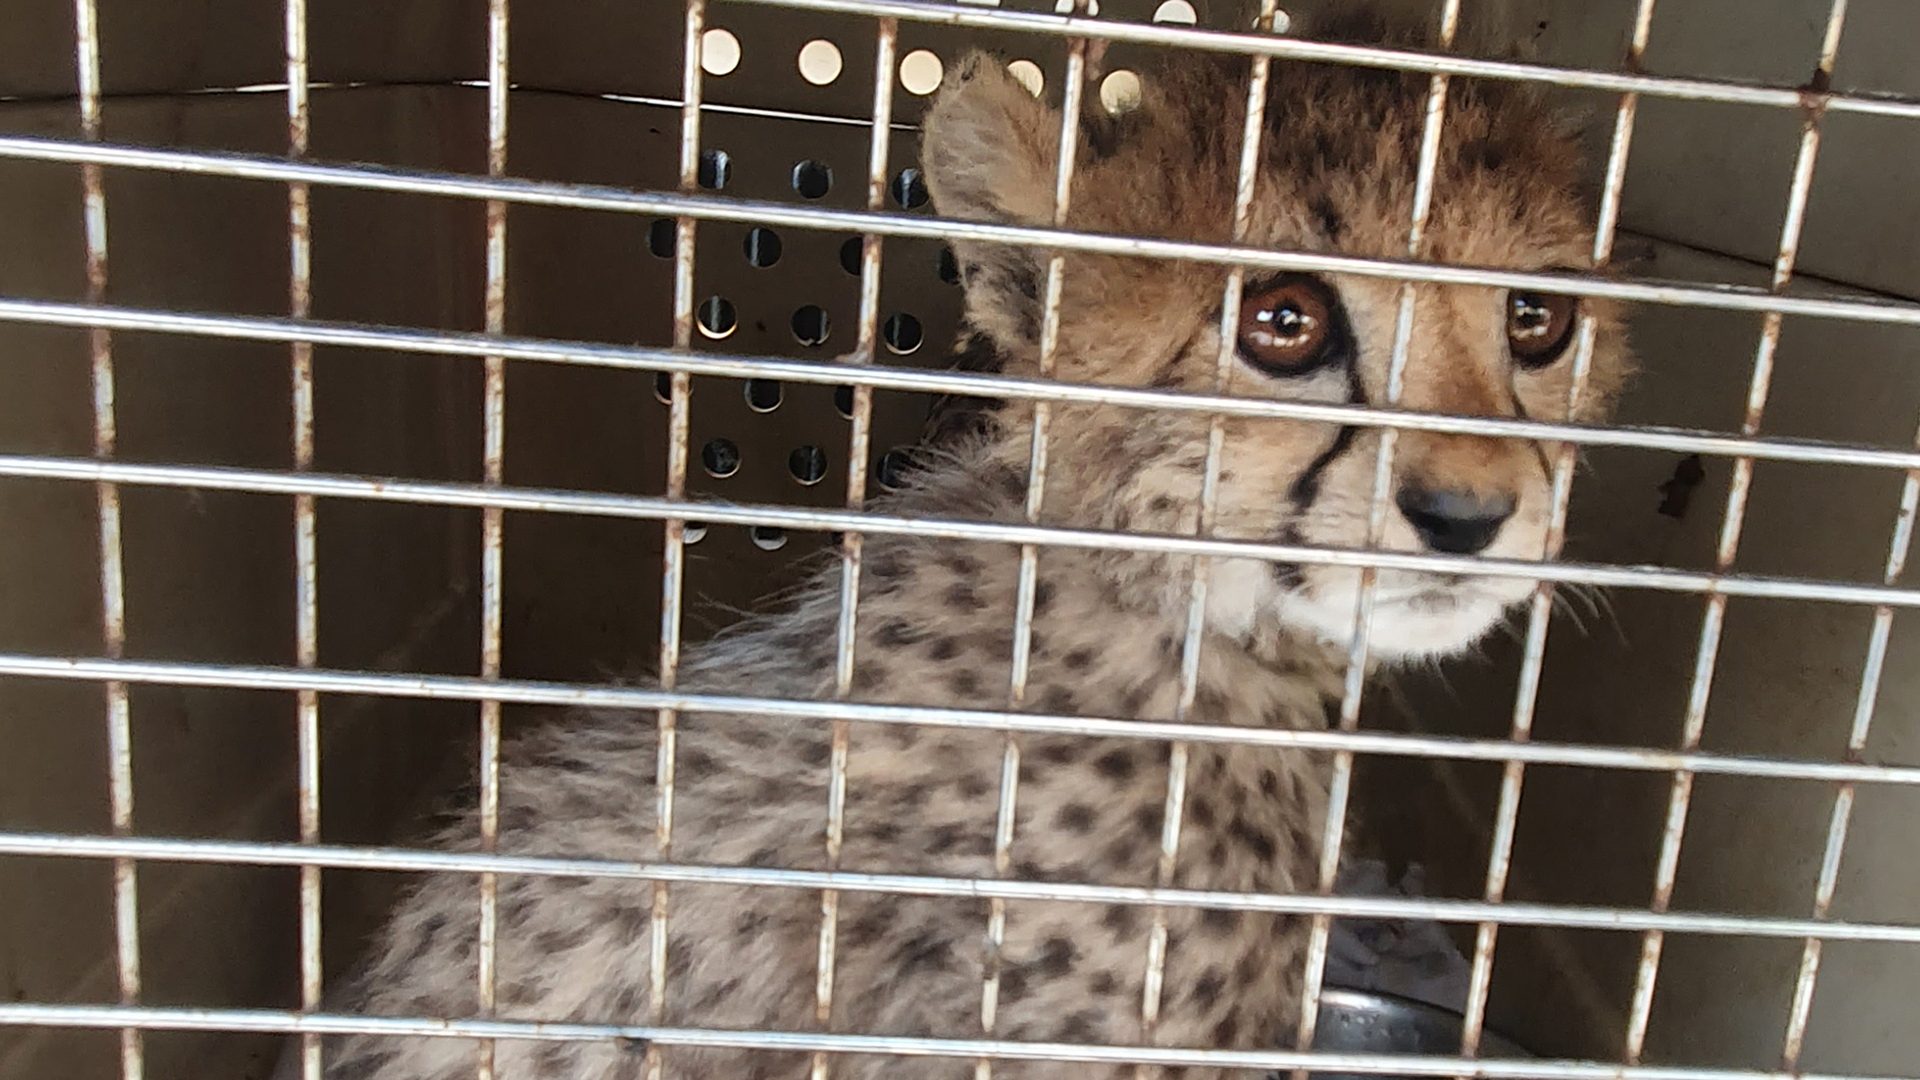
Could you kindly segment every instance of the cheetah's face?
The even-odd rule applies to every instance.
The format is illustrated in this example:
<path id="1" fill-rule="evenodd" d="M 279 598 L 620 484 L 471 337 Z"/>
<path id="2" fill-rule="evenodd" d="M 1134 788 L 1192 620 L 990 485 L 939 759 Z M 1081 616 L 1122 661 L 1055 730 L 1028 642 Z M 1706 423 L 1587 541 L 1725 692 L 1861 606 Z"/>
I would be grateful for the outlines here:
<path id="1" fill-rule="evenodd" d="M 1405 357 L 1396 397 L 1401 408 L 1462 415 L 1594 420 L 1608 407 L 1629 366 L 1617 311 L 1603 302 L 1463 285 L 1405 285 L 1389 278 L 1247 271 L 1223 352 L 1225 272 L 1218 266 L 1070 255 L 1065 262 L 1056 367 L 1062 379 L 1213 392 L 1223 371 L 1231 394 L 1328 403 L 1386 404 L 1397 341 Z M 1241 242 L 1255 247 L 1406 258 L 1428 81 L 1421 77 L 1275 62 L 1255 197 Z M 1508 88 L 1454 86 L 1420 260 L 1537 270 L 1592 266 L 1592 215 L 1577 194 L 1579 172 L 1572 137 L 1532 99 Z M 1230 241 L 1247 63 L 1203 58 L 1147 72 L 1142 107 L 1123 118 L 1086 118 L 1067 223 L 1073 229 Z M 1403 430 L 1397 437 L 1379 527 L 1379 546 L 1391 550 L 1534 560 L 1547 550 L 1555 444 Z M 1215 534 L 1349 549 L 1367 547 L 1381 431 L 1326 423 L 1233 418 L 1225 423 Z M 929 115 L 922 153 L 937 205 L 952 215 L 1050 225 L 1059 118 L 986 57 L 962 62 Z M 1047 500 L 1090 523 L 1164 531 L 1191 530 L 1208 435 L 1206 417 L 1061 407 L 1053 420 L 1056 455 L 1075 483 Z M 1443 654 L 1469 646 L 1533 589 L 1525 578 L 1380 571 L 1370 641 L 1382 657 Z M 1216 628 L 1245 635 L 1272 623 L 1337 642 L 1350 635 L 1361 585 L 1359 569 L 1230 560 L 1215 563 L 1208 614 Z M 1046 253 L 961 243 L 970 324 L 993 339 L 1015 373 L 1035 362 Z M 1579 403 L 1568 406 L 1584 316 L 1592 316 L 1591 374 Z"/>

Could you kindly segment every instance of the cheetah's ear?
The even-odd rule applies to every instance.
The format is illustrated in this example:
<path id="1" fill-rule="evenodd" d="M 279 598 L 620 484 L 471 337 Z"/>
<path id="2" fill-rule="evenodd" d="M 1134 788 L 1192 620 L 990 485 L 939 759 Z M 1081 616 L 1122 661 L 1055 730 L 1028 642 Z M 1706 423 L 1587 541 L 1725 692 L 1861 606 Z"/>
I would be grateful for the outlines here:
<path id="1" fill-rule="evenodd" d="M 980 51 L 964 55 L 947 75 L 924 120 L 921 150 L 925 174 L 936 205 L 943 214 L 977 220 L 1043 225 L 1051 220 L 1059 121 L 1056 111 L 1039 101 L 993 57 Z"/>
<path id="2" fill-rule="evenodd" d="M 921 147 L 922 166 L 935 207 L 944 216 L 997 223 L 1044 226 L 1052 221 L 1059 125 L 1058 113 L 1038 100 L 993 57 L 977 52 L 966 55 L 952 68 L 924 120 Z M 969 321 L 1007 351 L 1018 353 L 1032 347 L 1038 334 L 1040 277 L 1044 258 L 1035 250 L 1007 245 L 956 241 L 953 246 L 965 278 Z"/>

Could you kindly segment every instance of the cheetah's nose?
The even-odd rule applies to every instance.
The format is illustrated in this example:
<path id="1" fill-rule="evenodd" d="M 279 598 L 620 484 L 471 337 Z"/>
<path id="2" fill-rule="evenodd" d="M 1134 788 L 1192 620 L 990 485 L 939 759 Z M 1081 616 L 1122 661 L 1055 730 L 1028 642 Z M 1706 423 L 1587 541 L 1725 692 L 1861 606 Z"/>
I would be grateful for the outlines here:
<path id="1" fill-rule="evenodd" d="M 1428 488 L 1415 483 L 1400 487 L 1396 497 L 1397 506 L 1428 548 L 1438 552 L 1454 554 L 1475 554 L 1489 546 L 1516 508 L 1512 495 L 1485 497 L 1467 491 Z"/>

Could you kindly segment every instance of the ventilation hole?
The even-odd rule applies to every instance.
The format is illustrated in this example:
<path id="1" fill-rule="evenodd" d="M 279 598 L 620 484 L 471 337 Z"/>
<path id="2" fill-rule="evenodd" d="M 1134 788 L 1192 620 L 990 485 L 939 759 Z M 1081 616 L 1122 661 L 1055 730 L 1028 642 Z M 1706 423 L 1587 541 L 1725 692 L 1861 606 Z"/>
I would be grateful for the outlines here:
<path id="1" fill-rule="evenodd" d="M 907 473 L 911 470 L 912 464 L 908 451 L 896 448 L 882 455 L 875 470 L 875 477 L 882 486 L 889 490 L 898 490 L 903 484 Z"/>
<path id="2" fill-rule="evenodd" d="M 657 400 L 663 404 L 670 404 L 672 393 L 672 377 L 670 372 L 656 372 L 654 387 L 654 394 Z"/>
<path id="3" fill-rule="evenodd" d="M 826 312 L 817 305 L 805 305 L 795 310 L 790 325 L 795 338 L 800 344 L 811 347 L 821 345 L 828 339 L 830 328 L 830 321 Z"/>
<path id="4" fill-rule="evenodd" d="M 707 536 L 708 527 L 705 523 L 690 520 L 683 523 L 683 544 L 692 544 L 697 543 Z"/>
<path id="5" fill-rule="evenodd" d="M 741 58 L 741 48 L 737 37 L 728 30 L 713 27 L 702 34 L 700 45 L 700 63 L 704 73 L 715 76 L 726 76 L 738 68 Z"/>
<path id="6" fill-rule="evenodd" d="M 924 205 L 928 199 L 928 192 L 922 172 L 915 168 L 904 168 L 896 175 L 890 185 L 890 194 L 894 202 L 902 208 L 913 209 Z"/>
<path id="7" fill-rule="evenodd" d="M 770 413 L 779 407 L 783 399 L 783 386 L 778 380 L 750 379 L 745 384 L 744 395 L 748 408 L 757 413 Z"/>
<path id="8" fill-rule="evenodd" d="M 1075 4 L 1073 0 L 1056 0 L 1054 8 L 1056 14 L 1070 14 L 1074 13 Z M 1099 0 L 1087 0 L 1085 15 L 1098 16 L 1101 10 Z"/>
<path id="9" fill-rule="evenodd" d="M 792 171 L 791 183 L 794 190 L 803 197 L 809 199 L 819 199 L 827 194 L 832 184 L 832 171 L 827 165 L 813 160 L 806 160 L 797 164 Z"/>
<path id="10" fill-rule="evenodd" d="M 716 340 L 723 339 L 731 335 L 737 327 L 735 311 L 733 305 L 723 297 L 715 295 L 708 298 L 701 304 L 697 314 L 697 323 L 703 335 Z"/>
<path id="11" fill-rule="evenodd" d="M 902 85 L 909 93 L 920 96 L 931 94 L 940 84 L 943 73 L 943 66 L 938 56 L 929 50 L 919 49 L 908 53 L 901 61 L 899 67 L 899 77 Z"/>
<path id="12" fill-rule="evenodd" d="M 851 419 L 854 409 L 854 387 L 842 385 L 835 388 L 833 395 L 834 404 L 836 409 L 843 418 Z"/>
<path id="13" fill-rule="evenodd" d="M 781 258 L 782 244 L 778 234 L 771 229 L 756 226 L 747 233 L 744 243 L 744 253 L 751 266 L 763 268 L 772 266 Z"/>
<path id="14" fill-rule="evenodd" d="M 957 258 L 951 248 L 943 248 L 940 253 L 938 263 L 938 276 L 944 282 L 950 285 L 956 285 L 960 283 L 961 275 Z"/>
<path id="15" fill-rule="evenodd" d="M 725 150 L 704 150 L 700 157 L 697 172 L 697 181 L 700 187 L 711 190 L 720 190 L 725 188 L 730 181 L 731 175 L 731 157 Z"/>
<path id="16" fill-rule="evenodd" d="M 827 472 L 828 464 L 826 455 L 818 447 L 810 445 L 802 445 L 791 452 L 788 463 L 789 469 L 794 479 L 803 485 L 811 486 L 823 480 Z"/>
<path id="17" fill-rule="evenodd" d="M 848 239 L 841 246 L 839 254 L 840 265 L 847 273 L 857 276 L 861 273 L 863 248 L 863 238 L 856 236 Z"/>
<path id="18" fill-rule="evenodd" d="M 883 328 L 883 337 L 887 346 L 892 352 L 902 355 L 910 354 L 917 350 L 923 342 L 923 331 L 919 320 L 913 315 L 906 313 L 897 313 L 886 318 Z"/>
<path id="19" fill-rule="evenodd" d="M 748 531 L 754 545 L 765 551 L 775 551 L 785 546 L 788 540 L 787 535 L 783 529 L 771 526 L 753 526 Z"/>
<path id="20" fill-rule="evenodd" d="M 652 255 L 662 258 L 672 258 L 676 247 L 677 223 L 671 219 L 657 219 L 650 224 L 648 232 L 648 249 Z"/>
<path id="21" fill-rule="evenodd" d="M 1038 97 L 1042 94 L 1045 84 L 1044 73 L 1037 63 L 1024 59 L 1017 59 L 1008 64 L 1008 73 L 1034 96 Z"/>
<path id="22" fill-rule="evenodd" d="M 843 66 L 841 51 L 832 42 L 824 39 L 811 40 L 801 48 L 798 55 L 798 69 L 801 75 L 808 83 L 818 86 L 824 86 L 832 83 L 840 76 Z"/>
<path id="23" fill-rule="evenodd" d="M 738 447 L 731 441 L 723 437 L 710 440 L 701 448 L 701 461 L 704 468 L 709 475 L 716 478 L 727 478 L 738 472 L 741 462 L 741 457 Z"/>
<path id="24" fill-rule="evenodd" d="M 1193 6 L 1186 0 L 1165 0 L 1155 9 L 1152 18 L 1153 23 L 1174 24 L 1192 26 L 1197 24 L 1197 15 Z"/>
<path id="25" fill-rule="evenodd" d="M 1132 71 L 1121 69 L 1110 73 L 1102 79 L 1099 89 L 1099 97 L 1102 105 L 1110 115 L 1121 115 L 1132 111 L 1140 106 L 1142 89 L 1139 77 Z"/>

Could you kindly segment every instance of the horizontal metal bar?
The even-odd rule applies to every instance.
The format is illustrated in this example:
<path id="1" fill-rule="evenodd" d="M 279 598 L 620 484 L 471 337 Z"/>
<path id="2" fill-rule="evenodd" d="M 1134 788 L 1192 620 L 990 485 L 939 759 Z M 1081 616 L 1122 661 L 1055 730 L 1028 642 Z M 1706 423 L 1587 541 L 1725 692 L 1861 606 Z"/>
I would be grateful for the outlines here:
<path id="1" fill-rule="evenodd" d="M 731 104 L 702 99 L 699 103 L 701 112 L 864 128 L 870 130 L 873 124 L 872 118 Z M 677 109 L 683 108 L 682 99 L 608 92 L 587 94 L 541 87 L 515 85 L 515 93 L 534 94 L 551 94 L 575 97 L 585 96 L 608 102 Z M 916 123 L 888 120 L 885 125 L 891 131 L 916 132 L 920 129 Z"/>
<path id="2" fill-rule="evenodd" d="M 0 322 L 144 331 L 270 342 L 351 347 L 436 355 L 501 355 L 513 360 L 738 378 L 772 378 L 800 383 L 869 385 L 875 388 L 977 397 L 1112 405 L 1122 407 L 1528 439 L 1754 459 L 1920 470 L 1920 450 L 1780 438 L 1760 438 L 1672 427 L 1586 425 L 1424 412 L 1380 407 L 1253 398 L 916 368 L 859 365 L 526 337 L 491 337 L 478 333 L 286 318 L 197 313 L 0 297 Z"/>
<path id="3" fill-rule="evenodd" d="M 1486 558 L 1327 547 L 1312 545 L 894 515 L 830 508 L 721 503 L 631 495 L 393 478 L 188 465 L 152 464 L 26 455 L 0 455 L 0 476 L 323 497 L 652 520 L 699 520 L 709 524 L 766 525 L 813 531 L 836 531 L 1182 555 L 1256 559 L 1264 561 L 1402 570 L 1758 598 L 1814 600 L 1908 608 L 1920 607 L 1920 590 L 1875 585 L 1754 575 L 1720 575 L 1660 567 Z"/>
<path id="4" fill-rule="evenodd" d="M 866 128 L 872 127 L 871 118 L 723 103 L 704 99 L 697 104 L 701 112 Z M 304 89 L 312 95 L 370 90 L 473 89 L 487 90 L 489 86 L 486 80 L 450 79 L 442 80 L 349 80 L 306 83 Z M 177 98 L 238 97 L 266 94 L 283 95 L 289 92 L 289 84 L 276 82 L 103 94 L 103 101 Z M 513 95 L 541 95 L 681 110 L 685 102 L 678 98 L 614 92 L 597 92 L 533 84 L 511 83 L 508 88 Z M 0 95 L 0 105 L 68 103 L 78 100 L 77 93 L 37 95 Z M 918 131 L 918 125 L 910 122 L 890 122 L 892 131 Z"/>
<path id="5" fill-rule="evenodd" d="M 978 878 L 515 855 L 402 848 L 178 838 L 0 832 L 0 855 L 135 860 L 265 866 L 313 866 L 340 869 L 625 879 L 657 882 L 813 890 L 829 889 L 875 894 L 1213 909 L 1384 920 L 1428 920 L 1446 923 L 1498 922 L 1502 924 L 1632 932 L 1646 930 L 1719 936 L 1920 944 L 1920 926 L 1757 916 L 1431 898 L 1261 893 L 1032 881 L 1001 877 Z"/>
<path id="6" fill-rule="evenodd" d="M 1260 728 L 926 706 L 799 700 L 623 686 L 412 673 L 392 673 L 0 653 L 0 676 L 283 691 L 307 690 L 338 694 L 467 701 L 494 700 L 523 705 L 723 713 L 795 719 L 842 719 L 860 722 L 1026 733 L 1040 733 L 1352 752 L 1388 756 L 1502 762 L 1662 772 L 1676 771 L 1793 780 L 1920 786 L 1920 766 L 1781 759 L 1632 747 L 1483 739 L 1356 730 Z"/>
<path id="7" fill-rule="evenodd" d="M 1544 273 L 1259 248 L 968 221 L 949 218 L 835 209 L 786 203 L 633 190 L 608 186 L 406 170 L 367 164 L 322 164 L 268 156 L 93 143 L 23 136 L 0 136 L 0 159 L 67 162 L 415 194 L 501 201 L 518 204 L 767 224 L 890 236 L 1037 246 L 1056 250 L 1261 268 L 1539 291 L 1655 303 L 1920 326 L 1920 304 L 1877 299 L 1779 295 L 1759 288 L 1646 280 L 1620 280 L 1568 273 Z"/>
<path id="8" fill-rule="evenodd" d="M 1582 69 L 1372 46 L 1313 41 L 1291 36 L 1215 31 L 1172 25 L 1065 16 L 992 7 L 950 5 L 921 0 L 729 0 L 734 4 L 780 7 L 826 13 L 867 15 L 977 29 L 1011 30 L 1060 37 L 1080 37 L 1139 44 L 1172 46 L 1201 51 L 1254 55 L 1421 73 L 1454 75 L 1687 100 L 1854 113 L 1920 119 L 1920 100 L 1889 94 L 1841 94 L 1733 81 Z"/>
<path id="9" fill-rule="evenodd" d="M 1465 1060 L 1455 1057 L 1286 1051 L 1238 1051 L 1204 1048 L 1150 1047 L 757 1030 L 747 1031 L 696 1028 L 461 1018 L 376 1016 L 282 1010 L 21 1003 L 0 1003 L 0 1026 L 165 1030 L 585 1042 L 610 1042 L 638 1053 L 646 1045 L 934 1057 L 1202 1066 L 1260 1070 L 1295 1069 L 1366 1074 L 1481 1077 L 1490 1080 L 1914 1080 L 1909 1077 L 1667 1066 L 1625 1066 L 1595 1061 L 1495 1059 Z"/>

